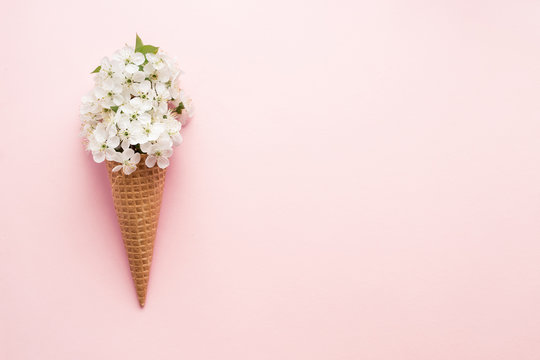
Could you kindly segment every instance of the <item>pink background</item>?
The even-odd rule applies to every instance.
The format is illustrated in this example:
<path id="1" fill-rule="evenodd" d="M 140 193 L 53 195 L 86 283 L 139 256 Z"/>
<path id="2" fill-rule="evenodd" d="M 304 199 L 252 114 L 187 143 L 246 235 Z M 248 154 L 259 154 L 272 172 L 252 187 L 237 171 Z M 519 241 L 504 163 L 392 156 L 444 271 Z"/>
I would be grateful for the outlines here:
<path id="1" fill-rule="evenodd" d="M 4 2 L 0 14 L 2 57 L 0 64 L 1 166 L 0 287 L 0 359 L 52 359 L 327 360 L 540 359 L 540 65 L 540 3 L 536 1 L 264 1 L 62 1 Z M 184 84 L 196 103 L 196 119 L 184 132 L 185 142 L 174 155 L 167 180 L 146 309 L 139 310 L 113 208 L 105 167 L 94 163 L 80 145 L 78 111 L 81 96 L 93 86 L 89 74 L 101 58 L 126 43 L 133 43 L 136 30 L 147 41 L 178 57 L 186 75 Z"/>

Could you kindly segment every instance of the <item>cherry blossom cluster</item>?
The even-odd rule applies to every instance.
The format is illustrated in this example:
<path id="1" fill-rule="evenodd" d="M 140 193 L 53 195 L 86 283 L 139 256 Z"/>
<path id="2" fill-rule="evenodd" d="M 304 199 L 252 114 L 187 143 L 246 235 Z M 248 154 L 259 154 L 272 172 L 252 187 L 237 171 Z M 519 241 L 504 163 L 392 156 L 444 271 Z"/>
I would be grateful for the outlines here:
<path id="1" fill-rule="evenodd" d="M 119 162 L 113 171 L 123 171 L 127 176 L 136 170 L 142 154 L 147 154 L 145 166 L 165 168 L 169 165 L 169 158 L 173 152 L 173 146 L 179 145 L 182 141 L 180 130 L 192 116 L 193 110 L 192 102 L 180 88 L 179 79 L 181 73 L 174 60 L 156 47 L 149 45 L 143 45 L 138 35 L 135 48 L 127 46 L 116 51 L 110 58 L 104 58 L 95 70 L 95 85 L 91 92 L 83 97 L 80 112 L 82 123 L 82 135 L 85 139 L 87 150 L 91 151 L 94 160 L 99 163 L 105 160 Z"/>

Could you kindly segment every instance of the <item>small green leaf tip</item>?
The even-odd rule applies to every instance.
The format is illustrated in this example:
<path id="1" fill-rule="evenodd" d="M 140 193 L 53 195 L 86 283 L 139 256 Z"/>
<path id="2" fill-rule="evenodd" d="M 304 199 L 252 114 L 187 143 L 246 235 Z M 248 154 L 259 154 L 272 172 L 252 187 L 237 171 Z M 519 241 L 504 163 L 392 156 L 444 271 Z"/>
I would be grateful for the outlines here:
<path id="1" fill-rule="evenodd" d="M 185 107 L 183 103 L 181 101 L 175 110 L 176 113 L 180 115 L 181 114 L 183 109 L 185 109 Z"/>
<path id="2" fill-rule="evenodd" d="M 139 34 L 136 34 L 136 38 L 135 51 L 138 52 L 139 52 L 140 48 L 144 47 L 143 46 L 143 43 L 141 39 L 138 35 Z"/>
<path id="3" fill-rule="evenodd" d="M 151 45 L 144 45 L 139 49 L 136 51 L 145 54 L 149 53 L 156 54 L 159 48 Z"/>
<path id="4" fill-rule="evenodd" d="M 101 70 L 101 66 L 99 66 L 95 68 L 91 73 L 92 74 L 93 73 L 97 73 Z"/>
<path id="5" fill-rule="evenodd" d="M 156 54 L 157 53 L 159 48 L 151 45 L 144 45 L 140 37 L 136 33 L 136 39 L 135 52 L 139 52 L 143 54 L 152 53 L 152 54 Z"/>

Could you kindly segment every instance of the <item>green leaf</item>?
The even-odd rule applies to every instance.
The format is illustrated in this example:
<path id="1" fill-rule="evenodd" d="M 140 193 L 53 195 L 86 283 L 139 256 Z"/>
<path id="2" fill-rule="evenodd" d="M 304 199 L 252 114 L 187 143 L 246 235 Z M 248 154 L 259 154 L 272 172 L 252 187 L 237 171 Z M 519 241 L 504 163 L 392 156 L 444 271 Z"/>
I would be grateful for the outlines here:
<path id="1" fill-rule="evenodd" d="M 91 73 L 97 73 L 101 70 L 101 66 L 99 66 L 95 68 Z"/>
<path id="2" fill-rule="evenodd" d="M 149 53 L 156 54 L 159 48 L 151 45 L 143 45 L 142 47 L 137 50 L 137 52 L 139 52 L 145 54 Z"/>
<path id="3" fill-rule="evenodd" d="M 117 111 L 119 107 L 120 106 L 112 106 L 109 108 L 115 112 L 117 112 Z"/>
<path id="4" fill-rule="evenodd" d="M 135 52 L 139 52 L 145 54 L 149 53 L 156 54 L 159 48 L 151 45 L 144 45 L 140 37 L 136 33 L 136 39 Z"/>
<path id="5" fill-rule="evenodd" d="M 143 47 L 143 43 L 141 39 L 138 35 L 137 33 L 136 35 L 136 39 L 135 52 L 141 52 L 138 50 Z"/>
<path id="6" fill-rule="evenodd" d="M 175 111 L 177 114 L 181 114 L 183 109 L 185 109 L 184 104 L 181 102 L 180 102 L 176 109 L 175 110 Z"/>

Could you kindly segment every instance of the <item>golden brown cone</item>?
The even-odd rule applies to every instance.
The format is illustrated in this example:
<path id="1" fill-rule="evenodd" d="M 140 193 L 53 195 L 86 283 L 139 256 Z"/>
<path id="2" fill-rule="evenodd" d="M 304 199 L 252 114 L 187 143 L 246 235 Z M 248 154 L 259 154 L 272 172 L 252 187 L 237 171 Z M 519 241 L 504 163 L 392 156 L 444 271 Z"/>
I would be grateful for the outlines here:
<path id="1" fill-rule="evenodd" d="M 128 259 L 131 272 L 140 306 L 144 308 L 145 304 L 154 244 L 157 229 L 166 171 L 156 166 L 149 168 L 145 165 L 146 155 L 142 155 L 136 171 L 129 175 L 125 175 L 122 171 L 112 172 L 113 168 L 120 163 L 107 161 L 107 167 L 112 190 L 113 199 Z"/>

